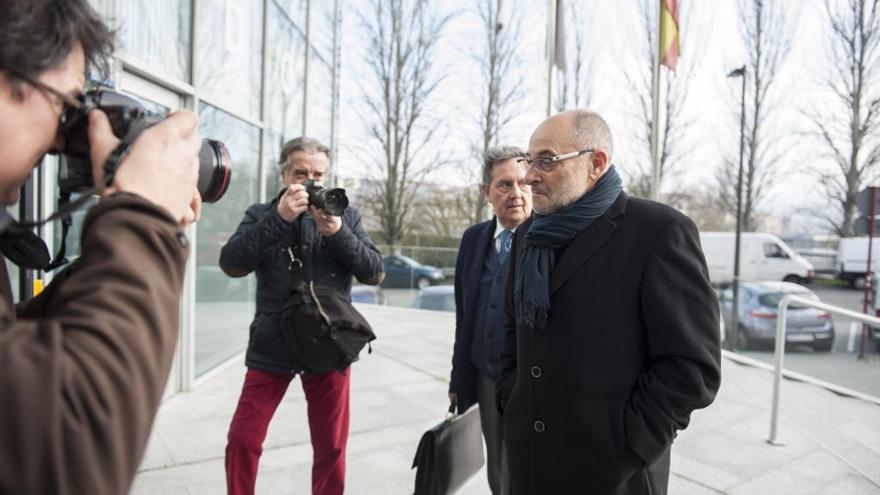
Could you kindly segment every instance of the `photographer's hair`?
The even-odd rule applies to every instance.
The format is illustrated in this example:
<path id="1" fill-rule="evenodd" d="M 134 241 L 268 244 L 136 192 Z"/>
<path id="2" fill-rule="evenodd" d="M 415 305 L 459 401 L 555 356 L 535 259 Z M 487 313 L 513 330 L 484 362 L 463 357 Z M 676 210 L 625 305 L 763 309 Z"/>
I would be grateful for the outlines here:
<path id="1" fill-rule="evenodd" d="M 9 72 L 16 72 L 32 79 L 38 79 L 43 72 L 59 67 L 64 62 L 77 42 L 82 46 L 88 70 L 94 71 L 104 77 L 108 74 L 114 47 L 115 33 L 103 22 L 87 0 L 0 0 L 0 71 L 4 72 L 12 87 L 16 97 L 21 98 L 21 82 Z"/>
<path id="2" fill-rule="evenodd" d="M 279 168 L 282 175 L 286 173 L 290 166 L 289 155 L 296 151 L 304 151 L 308 153 L 321 152 L 325 154 L 329 160 L 331 157 L 331 152 L 329 148 L 316 139 L 304 136 L 291 139 L 282 146 L 278 162 Z"/>
<path id="3" fill-rule="evenodd" d="M 613 151 L 613 141 L 611 131 L 605 120 L 598 113 L 588 110 L 580 109 L 575 111 L 575 137 L 579 148 L 584 149 L 600 149 L 606 152 L 610 164 Z"/>
<path id="4" fill-rule="evenodd" d="M 492 146 L 485 151 L 483 157 L 483 163 L 482 186 L 489 186 L 491 182 L 494 167 L 497 163 L 505 161 L 509 159 L 526 158 L 527 156 L 526 151 L 514 146 Z"/>

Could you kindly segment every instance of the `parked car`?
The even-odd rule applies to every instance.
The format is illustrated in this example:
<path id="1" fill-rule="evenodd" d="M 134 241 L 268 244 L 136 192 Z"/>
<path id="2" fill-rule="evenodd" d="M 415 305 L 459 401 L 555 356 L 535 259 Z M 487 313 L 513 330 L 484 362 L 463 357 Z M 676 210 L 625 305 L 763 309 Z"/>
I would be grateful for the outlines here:
<path id="1" fill-rule="evenodd" d="M 787 282 L 766 281 L 740 283 L 738 329 L 734 332 L 732 326 L 732 308 L 733 290 L 729 287 L 722 290 L 720 294 L 721 312 L 727 335 L 736 339 L 737 349 L 746 350 L 760 347 L 772 348 L 775 342 L 777 323 L 778 304 L 785 295 L 793 294 L 810 299 L 819 300 L 818 296 L 812 291 L 800 285 Z M 830 352 L 834 341 L 835 333 L 830 314 L 826 311 L 790 303 L 787 312 L 786 342 L 808 345 L 817 351 Z"/>
<path id="2" fill-rule="evenodd" d="M 754 232 L 743 232 L 740 238 L 740 281 L 781 280 L 798 283 L 809 283 L 814 276 L 814 267 L 810 262 L 796 253 L 779 238 L 771 234 Z M 718 286 L 723 286 L 732 282 L 734 269 L 735 243 L 735 234 L 731 232 L 700 232 L 700 239 L 712 284 Z"/>
<path id="3" fill-rule="evenodd" d="M 444 274 L 440 269 L 432 266 L 423 265 L 409 257 L 401 255 L 386 255 L 384 259 L 385 278 L 382 284 L 383 287 L 425 288 L 431 285 L 435 285 L 444 280 Z"/>
<path id="4" fill-rule="evenodd" d="M 446 311 L 455 312 L 454 286 L 450 285 L 445 285 L 441 286 L 427 287 L 421 289 L 411 307 L 422 309 L 438 311 Z"/>
<path id="5" fill-rule="evenodd" d="M 365 285 L 353 285 L 351 291 L 351 300 L 355 303 L 360 303 L 384 305 L 387 303 L 384 293 L 380 287 Z"/>

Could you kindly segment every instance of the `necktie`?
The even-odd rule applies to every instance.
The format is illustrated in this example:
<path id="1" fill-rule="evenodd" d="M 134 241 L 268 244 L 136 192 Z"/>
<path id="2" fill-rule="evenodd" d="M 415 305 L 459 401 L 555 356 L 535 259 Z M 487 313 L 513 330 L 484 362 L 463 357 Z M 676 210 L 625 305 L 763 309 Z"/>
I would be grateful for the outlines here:
<path id="1" fill-rule="evenodd" d="M 510 251 L 512 245 L 512 241 L 513 233 L 509 230 L 503 230 L 499 235 L 500 242 L 499 249 L 499 258 L 501 263 L 504 263 Z"/>

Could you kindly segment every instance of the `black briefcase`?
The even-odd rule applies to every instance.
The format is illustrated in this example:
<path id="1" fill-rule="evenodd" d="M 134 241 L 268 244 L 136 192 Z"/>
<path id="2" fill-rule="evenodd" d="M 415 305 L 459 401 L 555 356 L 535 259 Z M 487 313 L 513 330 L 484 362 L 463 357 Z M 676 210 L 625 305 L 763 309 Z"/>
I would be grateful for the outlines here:
<path id="1" fill-rule="evenodd" d="M 465 412 L 457 416 L 452 415 L 453 406 L 445 420 L 423 434 L 413 461 L 413 468 L 417 468 L 414 495 L 445 495 L 454 493 L 470 478 L 479 471 L 484 463 L 482 435 L 479 410 L 478 405 L 474 405 Z"/>

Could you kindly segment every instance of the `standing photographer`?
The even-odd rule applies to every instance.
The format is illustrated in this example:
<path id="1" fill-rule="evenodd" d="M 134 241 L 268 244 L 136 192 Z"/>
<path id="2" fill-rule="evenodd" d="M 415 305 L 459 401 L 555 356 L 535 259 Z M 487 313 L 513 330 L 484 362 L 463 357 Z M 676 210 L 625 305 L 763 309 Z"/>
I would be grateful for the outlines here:
<path id="1" fill-rule="evenodd" d="M 112 184 L 101 192 L 102 199 L 89 213 L 83 225 L 81 257 L 32 301 L 14 308 L 5 263 L 0 266 L 0 494 L 122 494 L 128 491 L 141 458 L 167 380 L 178 335 L 179 306 L 188 242 L 181 228 L 196 219 L 200 205 L 193 198 L 197 176 L 197 152 L 201 145 L 194 114 L 182 111 L 144 132 L 125 156 Z M 45 153 L 64 151 L 64 138 L 58 135 L 59 123 L 77 109 L 76 97 L 82 93 L 87 63 L 93 70 L 105 68 L 113 47 L 113 35 L 85 0 L 0 0 L 0 202 L 8 206 L 17 202 L 20 189 Z M 118 143 L 103 112 L 89 113 L 89 139 L 94 180 L 97 184 L 104 175 L 102 165 Z M 7 247 L 15 234 L 8 229 L 1 234 Z"/>
<path id="2" fill-rule="evenodd" d="M 249 206 L 239 227 L 221 251 L 220 266 L 230 276 L 239 277 L 255 271 L 257 279 L 256 315 L 251 327 L 246 359 L 247 371 L 240 399 L 230 426 L 226 451 L 226 466 L 228 494 L 253 494 L 259 459 L 269 423 L 291 380 L 297 374 L 301 374 L 302 385 L 308 405 L 308 414 L 314 457 L 312 472 L 312 493 L 316 495 L 343 494 L 345 478 L 345 454 L 349 428 L 349 389 L 351 368 L 344 372 L 312 373 L 294 358 L 282 334 L 280 315 L 291 287 L 291 242 L 297 245 L 305 277 L 319 285 L 332 288 L 349 298 L 353 275 L 362 283 L 377 285 L 384 279 L 382 257 L 363 228 L 358 210 L 347 208 L 342 216 L 335 216 L 309 205 L 309 195 L 304 184 L 307 180 L 322 181 L 329 162 L 329 149 L 315 139 L 300 136 L 286 143 L 280 152 L 279 166 L 285 189 L 271 202 Z"/>

